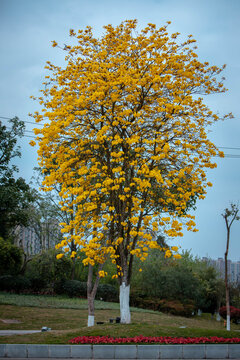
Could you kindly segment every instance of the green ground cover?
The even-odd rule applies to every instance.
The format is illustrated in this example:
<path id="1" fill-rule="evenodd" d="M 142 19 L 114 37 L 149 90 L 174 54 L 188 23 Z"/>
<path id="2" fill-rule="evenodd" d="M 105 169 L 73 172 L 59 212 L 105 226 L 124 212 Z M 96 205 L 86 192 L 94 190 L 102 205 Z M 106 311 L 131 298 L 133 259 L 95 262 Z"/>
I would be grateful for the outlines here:
<path id="1" fill-rule="evenodd" d="M 231 332 L 227 332 L 224 327 L 223 321 L 219 322 L 214 319 L 208 314 L 204 314 L 200 317 L 196 316 L 189 318 L 180 317 L 147 310 L 132 308 L 132 323 L 128 325 L 118 324 L 110 324 L 108 319 L 119 317 L 119 304 L 106 302 L 96 301 L 96 322 L 101 320 L 104 324 L 95 326 L 90 328 L 86 327 L 87 321 L 87 300 L 75 298 L 71 299 L 64 297 L 58 297 L 26 295 L 20 295 L 4 293 L 0 293 L 0 330 L 9 330 L 13 329 L 24 330 L 39 330 L 44 326 L 50 327 L 53 331 L 26 335 L 0 336 L 0 343 L 62 344 L 66 344 L 73 337 L 86 335 L 107 335 L 117 337 L 131 337 L 139 335 L 150 336 L 169 336 L 196 337 L 207 336 L 236 337 L 240 337 L 240 325 L 232 324 L 232 328 Z M 7 319 L 18 320 L 19 323 L 8 324 L 1 321 Z"/>

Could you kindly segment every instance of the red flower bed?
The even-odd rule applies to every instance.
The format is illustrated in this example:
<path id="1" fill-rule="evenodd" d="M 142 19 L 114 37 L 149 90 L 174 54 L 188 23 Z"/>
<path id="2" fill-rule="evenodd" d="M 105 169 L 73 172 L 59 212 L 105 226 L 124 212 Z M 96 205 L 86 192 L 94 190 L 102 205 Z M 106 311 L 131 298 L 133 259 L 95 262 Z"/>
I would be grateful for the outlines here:
<path id="1" fill-rule="evenodd" d="M 166 344 L 197 344 L 212 343 L 216 344 L 225 343 L 240 343 L 240 338 L 233 338 L 211 337 L 190 337 L 186 338 L 180 337 L 146 337 L 141 335 L 139 336 L 123 338 L 116 338 L 108 336 L 81 336 L 71 339 L 69 342 L 73 344 L 124 344 L 133 343 L 137 344 L 142 343 L 150 343 L 155 344 L 153 343 Z"/>

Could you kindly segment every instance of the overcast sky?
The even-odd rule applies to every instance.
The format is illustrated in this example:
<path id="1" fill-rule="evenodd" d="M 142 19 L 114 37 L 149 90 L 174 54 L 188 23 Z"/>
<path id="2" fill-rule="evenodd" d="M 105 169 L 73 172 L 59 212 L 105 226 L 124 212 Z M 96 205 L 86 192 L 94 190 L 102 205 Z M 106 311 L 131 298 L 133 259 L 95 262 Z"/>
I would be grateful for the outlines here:
<path id="1" fill-rule="evenodd" d="M 212 64 L 220 66 L 227 63 L 224 75 L 226 79 L 225 85 L 229 89 L 228 93 L 209 96 L 205 101 L 213 110 L 223 114 L 233 112 L 235 119 L 217 123 L 211 129 L 210 138 L 220 147 L 226 147 L 225 154 L 231 155 L 221 159 L 217 159 L 218 168 L 208 172 L 208 179 L 213 183 L 213 187 L 209 189 L 206 199 L 198 202 L 195 214 L 199 233 L 185 233 L 184 238 L 172 240 L 171 244 L 181 245 L 183 249 L 192 249 L 193 254 L 200 257 L 207 256 L 214 258 L 223 257 L 226 244 L 226 228 L 220 213 L 233 202 L 237 203 L 240 199 L 240 126 L 239 95 L 240 73 L 240 0 L 234 0 L 131 0 L 125 1 L 105 0 L 0 0 L 0 32 L 1 40 L 0 73 L 0 116 L 10 118 L 16 116 L 25 121 L 32 121 L 28 114 L 39 109 L 39 105 L 30 99 L 30 95 L 37 95 L 46 74 L 44 69 L 45 63 L 48 59 L 55 64 L 63 66 L 65 53 L 59 49 L 50 47 L 52 39 L 61 44 L 68 42 L 68 34 L 70 27 L 76 30 L 84 28 L 88 25 L 92 26 L 96 35 L 101 35 L 103 25 L 111 24 L 116 25 L 127 19 L 138 19 L 139 28 L 145 27 L 149 22 L 154 23 L 159 27 L 169 21 L 173 22 L 168 29 L 170 33 L 178 31 L 182 37 L 192 34 L 197 41 L 198 48 L 197 52 L 201 61 L 208 61 Z M 33 169 L 37 164 L 36 148 L 31 148 L 28 142 L 32 139 L 25 137 L 20 142 L 22 149 L 22 158 L 17 162 L 20 169 L 19 175 L 30 181 Z M 229 258 L 235 261 L 240 259 L 240 221 L 233 224 L 231 236 Z M 27 130 L 31 131 L 34 125 L 26 123 Z M 0 118 L 3 123 L 7 121 Z M 32 136 L 31 132 L 25 134 Z"/>

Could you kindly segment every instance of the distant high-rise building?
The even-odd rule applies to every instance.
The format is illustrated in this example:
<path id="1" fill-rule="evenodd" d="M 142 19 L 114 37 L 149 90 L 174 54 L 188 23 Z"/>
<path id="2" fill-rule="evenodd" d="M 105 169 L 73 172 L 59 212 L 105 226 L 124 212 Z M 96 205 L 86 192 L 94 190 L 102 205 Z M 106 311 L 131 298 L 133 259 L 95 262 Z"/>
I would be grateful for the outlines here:
<path id="1" fill-rule="evenodd" d="M 228 260 L 228 278 L 231 283 L 236 283 L 236 284 L 240 283 L 240 261 L 232 262 L 234 261 Z M 219 258 L 216 260 L 211 259 L 206 257 L 203 257 L 202 260 L 208 262 L 211 266 L 215 267 L 219 274 L 221 278 L 225 279 L 225 261 L 223 258 Z"/>
<path id="2" fill-rule="evenodd" d="M 28 226 L 28 227 L 21 226 L 17 226 L 14 231 L 15 243 L 18 247 L 22 248 L 27 255 L 34 255 L 39 253 L 44 250 L 52 248 L 62 239 L 62 235 L 60 226 L 59 226 L 57 221 L 53 221 L 49 222 L 44 222 Z"/>

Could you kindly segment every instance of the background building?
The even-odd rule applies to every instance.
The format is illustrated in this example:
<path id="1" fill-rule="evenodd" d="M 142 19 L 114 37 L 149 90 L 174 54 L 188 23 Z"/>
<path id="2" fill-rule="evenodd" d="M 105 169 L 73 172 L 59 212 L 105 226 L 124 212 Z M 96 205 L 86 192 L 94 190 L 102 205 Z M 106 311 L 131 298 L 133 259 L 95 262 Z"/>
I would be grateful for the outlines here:
<path id="1" fill-rule="evenodd" d="M 15 240 L 14 242 L 18 247 L 22 248 L 27 255 L 34 255 L 51 248 L 54 248 L 57 243 L 62 240 L 62 236 L 61 229 L 57 221 L 35 223 L 27 227 L 21 226 L 17 226 L 14 233 Z"/>
<path id="2" fill-rule="evenodd" d="M 240 261 L 234 261 L 228 260 L 228 275 L 229 281 L 233 283 L 240 284 Z M 225 277 L 225 261 L 223 258 L 219 258 L 216 260 L 211 259 L 206 257 L 201 258 L 205 261 L 206 261 L 212 266 L 216 268 L 219 273 L 220 277 L 224 279 Z"/>

